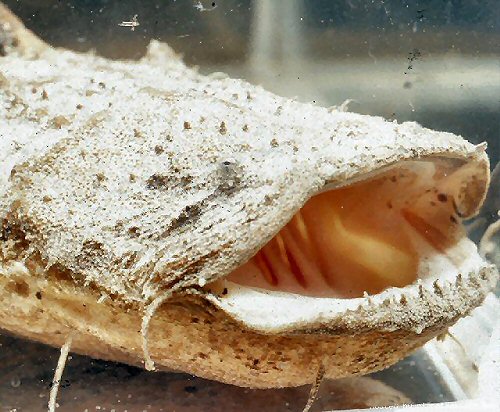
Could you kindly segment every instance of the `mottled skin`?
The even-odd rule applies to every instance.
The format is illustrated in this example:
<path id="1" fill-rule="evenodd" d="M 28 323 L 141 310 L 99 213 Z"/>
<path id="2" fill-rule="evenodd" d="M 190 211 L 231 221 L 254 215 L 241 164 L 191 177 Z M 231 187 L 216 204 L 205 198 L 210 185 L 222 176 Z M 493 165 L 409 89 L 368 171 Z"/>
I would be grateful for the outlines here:
<path id="1" fill-rule="evenodd" d="M 459 276 L 455 273 L 439 274 L 402 289 L 392 289 L 371 298 L 310 300 L 296 296 L 291 298 L 234 289 L 226 296 L 204 286 L 227 275 L 264 245 L 312 195 L 322 190 L 360 180 L 410 159 L 451 158 L 459 166 L 470 163 L 470 174 L 463 182 L 458 206 L 465 217 L 476 213 L 488 185 L 488 161 L 483 146 L 476 147 L 455 135 L 427 130 L 414 123 L 399 124 L 379 118 L 334 111 L 281 98 L 243 81 L 202 76 L 185 66 L 167 46 L 152 42 L 148 55 L 139 62 L 118 62 L 46 47 L 20 27 L 4 23 L 14 18 L 0 6 L 1 31 L 6 56 L 0 58 L 0 216 L 3 223 L 0 260 L 0 328 L 53 345 L 62 345 L 69 333 L 73 334 L 73 350 L 102 358 L 138 364 L 143 360 L 141 324 L 145 307 L 167 290 L 178 289 L 174 297 L 159 308 L 152 319 L 149 337 L 150 354 L 158 367 L 174 369 L 243 386 L 262 387 L 294 386 L 312 382 L 320 364 L 324 364 L 330 378 L 365 373 L 390 365 L 443 330 L 480 303 L 497 278 L 495 270 L 478 257 L 474 247 L 465 240 L 457 248 L 471 254 Z M 305 306 L 318 308 L 307 316 L 300 311 Z M 280 301 L 276 314 L 269 308 Z"/>

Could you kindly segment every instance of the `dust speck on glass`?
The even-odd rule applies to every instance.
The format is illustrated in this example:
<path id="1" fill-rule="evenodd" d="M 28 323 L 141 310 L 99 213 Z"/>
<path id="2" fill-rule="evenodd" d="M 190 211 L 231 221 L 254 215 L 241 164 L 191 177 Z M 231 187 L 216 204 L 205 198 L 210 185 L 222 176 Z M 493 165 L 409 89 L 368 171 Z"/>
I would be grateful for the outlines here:
<path id="1" fill-rule="evenodd" d="M 1 0 L 34 32 L 51 45 L 84 52 L 89 51 L 114 59 L 137 59 L 143 56 L 151 39 L 165 41 L 191 66 L 198 66 L 202 73 L 223 72 L 232 77 L 244 78 L 275 93 L 321 106 L 348 106 L 349 111 L 381 116 L 391 120 L 415 121 L 429 128 L 457 133 L 474 143 L 487 142 L 492 171 L 500 160 L 500 2 L 495 0 L 338 0 L 221 0 L 103 1 Z M 234 387 L 181 374 L 168 373 L 152 374 L 135 367 L 70 355 L 59 391 L 60 410 L 81 410 L 216 411 L 222 404 L 227 411 L 247 410 L 284 411 L 300 410 L 307 400 L 309 387 L 268 390 L 254 390 Z M 350 378 L 322 385 L 314 411 L 418 403 L 452 401 L 465 396 L 464 376 L 453 377 L 435 350 L 418 352 L 389 369 L 361 378 Z M 0 410 L 36 411 L 45 410 L 59 351 L 36 343 L 27 343 L 6 335 L 0 335 Z M 481 213 L 467 224 L 470 236 L 478 245 L 487 228 L 497 220 L 500 207 L 500 166 L 492 173 L 492 186 Z M 485 252 L 492 262 L 500 263 L 498 230 L 482 242 Z M 220 165 L 229 174 L 235 163 L 230 158 Z M 226 134 L 226 124 L 220 124 L 220 134 Z M 156 147 L 157 155 L 163 152 L 163 147 Z M 187 121 L 184 129 L 192 128 Z"/>

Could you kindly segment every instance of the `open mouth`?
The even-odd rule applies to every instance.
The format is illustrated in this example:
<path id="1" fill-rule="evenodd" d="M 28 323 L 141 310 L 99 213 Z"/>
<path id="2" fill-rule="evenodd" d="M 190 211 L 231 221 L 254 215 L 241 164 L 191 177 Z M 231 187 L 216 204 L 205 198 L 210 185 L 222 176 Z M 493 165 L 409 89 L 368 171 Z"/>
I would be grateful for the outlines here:
<path id="1" fill-rule="evenodd" d="M 444 256 L 450 266 L 460 267 L 463 255 L 449 252 L 466 235 L 461 223 L 464 213 L 460 210 L 468 203 L 464 196 L 466 186 L 475 176 L 468 165 L 458 165 L 454 159 L 404 162 L 359 182 L 325 191 L 312 197 L 275 236 L 248 261 L 226 277 L 225 281 L 243 286 L 315 297 L 344 298 L 362 297 L 365 293 L 375 294 L 391 287 L 404 287 L 427 275 L 430 267 L 425 262 L 437 255 Z"/>

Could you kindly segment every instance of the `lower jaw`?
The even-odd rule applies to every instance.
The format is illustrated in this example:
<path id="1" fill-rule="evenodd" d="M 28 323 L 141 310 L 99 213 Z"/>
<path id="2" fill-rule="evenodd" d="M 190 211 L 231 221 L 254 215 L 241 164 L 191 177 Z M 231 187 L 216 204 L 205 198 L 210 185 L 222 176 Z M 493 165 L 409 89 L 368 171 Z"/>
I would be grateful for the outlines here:
<path id="1" fill-rule="evenodd" d="M 392 332 L 375 330 L 354 336 L 349 333 L 310 335 L 267 335 L 249 330 L 225 315 L 223 311 L 215 311 L 207 306 L 207 301 L 199 296 L 176 300 L 164 305 L 153 318 L 149 335 L 149 348 L 157 368 L 161 370 L 184 372 L 205 378 L 245 387 L 266 388 L 297 386 L 313 382 L 320 363 L 325 366 L 327 378 L 338 378 L 355 374 L 363 374 L 388 367 L 437 334 L 439 330 L 430 329 L 420 335 L 401 330 Z M 2 293 L 0 307 L 2 329 L 17 335 L 58 347 L 63 345 L 68 336 L 72 336 L 71 352 L 83 354 L 101 359 L 121 362 L 138 366 L 142 366 L 141 329 L 142 312 L 136 309 L 124 311 L 119 303 L 110 301 L 96 303 L 97 299 L 86 291 L 43 282 L 43 286 L 34 279 L 29 285 L 42 293 L 42 301 L 33 296 L 21 297 Z M 10 280 L 2 276 L 0 280 L 0 286 L 3 291 Z"/>
<path id="2" fill-rule="evenodd" d="M 422 264 L 422 273 L 419 280 L 403 288 L 391 287 L 378 294 L 348 299 L 342 297 L 328 298 L 299 295 L 294 293 L 271 291 L 261 288 L 248 287 L 223 279 L 208 285 L 212 302 L 235 319 L 252 329 L 264 333 L 292 333 L 301 332 L 310 333 L 320 332 L 337 333 L 347 331 L 351 333 L 373 330 L 405 330 L 419 334 L 438 325 L 450 325 L 479 304 L 483 298 L 496 284 L 498 273 L 494 265 L 486 263 L 478 254 L 476 246 L 469 239 L 463 238 L 449 252 L 463 257 L 459 266 L 454 266 L 447 258 L 437 254 L 428 257 Z"/>
<path id="3" fill-rule="evenodd" d="M 273 318 L 273 306 L 268 307 L 266 319 L 245 309 L 244 294 L 254 292 L 273 299 L 277 298 L 273 292 L 245 288 L 237 285 L 224 295 L 219 295 L 216 290 L 198 295 L 180 295 L 163 305 L 152 319 L 149 335 L 149 349 L 158 369 L 191 373 L 198 376 L 240 386 L 263 388 L 297 386 L 313 382 L 320 364 L 325 366 L 327 377 L 334 378 L 368 373 L 388 367 L 441 332 L 481 302 L 495 278 L 492 268 L 485 267 L 470 276 L 464 273 L 460 283 L 445 289 L 439 294 L 433 292 L 432 284 L 423 286 L 423 295 L 409 291 L 406 302 L 391 300 L 387 308 L 375 298 L 370 304 L 368 298 L 350 299 L 327 299 L 284 294 L 295 302 L 293 313 L 288 312 L 287 330 L 266 322 Z M 8 332 L 58 347 L 72 334 L 73 340 L 71 351 L 99 358 L 141 366 L 143 358 L 140 333 L 143 310 L 139 305 L 128 305 L 119 300 L 101 299 L 98 292 L 75 284 L 70 280 L 49 279 L 33 275 L 19 265 L 2 267 L 0 279 L 0 327 Z M 309 318 L 307 313 L 300 315 L 300 311 L 310 306 L 311 300 L 321 304 L 331 302 L 331 308 L 324 307 Z M 429 311 L 430 307 L 439 307 L 441 311 Z M 294 320 L 289 317 L 295 313 L 298 317 Z M 259 302 L 254 302 L 254 307 L 260 307 Z"/>

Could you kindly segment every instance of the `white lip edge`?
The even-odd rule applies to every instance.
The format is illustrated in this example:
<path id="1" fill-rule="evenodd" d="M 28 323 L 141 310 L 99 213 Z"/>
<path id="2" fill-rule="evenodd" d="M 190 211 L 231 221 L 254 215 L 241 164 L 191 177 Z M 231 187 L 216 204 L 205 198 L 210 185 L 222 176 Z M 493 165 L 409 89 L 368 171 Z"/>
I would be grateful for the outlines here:
<path id="1" fill-rule="evenodd" d="M 341 329 L 359 330 L 363 328 L 375 328 L 379 330 L 392 331 L 399 329 L 409 330 L 418 334 L 437 323 L 445 323 L 466 314 L 480 303 L 486 294 L 495 286 L 498 279 L 498 270 L 494 265 L 487 262 L 480 256 L 474 243 L 465 237 L 455 247 L 468 252 L 467 259 L 458 269 L 421 279 L 403 288 L 389 288 L 377 294 L 353 299 L 312 297 L 282 292 L 269 291 L 261 289 L 241 286 L 223 279 L 218 280 L 229 292 L 223 296 L 211 292 L 204 295 L 205 299 L 251 330 L 263 333 L 282 333 L 336 328 L 342 325 Z"/>

